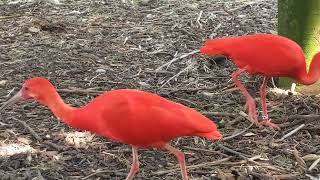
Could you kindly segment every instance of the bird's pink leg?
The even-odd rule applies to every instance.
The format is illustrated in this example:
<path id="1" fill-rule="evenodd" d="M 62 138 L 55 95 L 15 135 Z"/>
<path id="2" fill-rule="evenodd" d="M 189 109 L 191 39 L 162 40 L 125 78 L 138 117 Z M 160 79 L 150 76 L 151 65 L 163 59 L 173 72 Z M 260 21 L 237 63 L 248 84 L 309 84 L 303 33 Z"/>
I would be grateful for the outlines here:
<path id="1" fill-rule="evenodd" d="M 184 153 L 173 147 L 168 144 L 167 144 L 163 147 L 166 149 L 176 156 L 179 162 L 180 168 L 181 168 L 182 180 L 188 180 L 187 172 L 186 170 L 185 157 Z"/>
<path id="2" fill-rule="evenodd" d="M 266 91 L 267 79 L 269 79 L 265 76 L 263 79 L 263 80 L 260 90 L 261 103 L 263 115 L 262 113 L 262 119 L 259 123 L 259 124 L 272 127 L 272 128 L 276 128 L 279 129 L 279 127 L 275 124 L 271 122 L 271 119 L 269 119 L 267 110 L 266 97 Z"/>
<path id="3" fill-rule="evenodd" d="M 131 169 L 126 179 L 127 180 L 132 180 L 135 174 L 138 172 L 139 168 L 138 153 L 138 148 L 134 146 L 132 146 L 132 154 L 133 158 L 132 162 Z"/>
<path id="4" fill-rule="evenodd" d="M 262 120 L 267 120 L 269 119 L 267 111 L 266 98 L 266 91 L 267 77 L 264 77 L 263 80 L 260 90 L 261 104 L 263 113 L 262 118 Z"/>
<path id="5" fill-rule="evenodd" d="M 245 105 L 248 110 L 248 115 L 250 120 L 254 123 L 258 125 L 259 124 L 257 120 L 256 106 L 255 102 L 253 98 L 246 89 L 243 84 L 239 81 L 238 76 L 245 71 L 247 70 L 245 69 L 240 69 L 232 73 L 232 78 L 234 82 L 238 87 L 239 89 L 245 97 L 246 99 L 246 105 Z"/>

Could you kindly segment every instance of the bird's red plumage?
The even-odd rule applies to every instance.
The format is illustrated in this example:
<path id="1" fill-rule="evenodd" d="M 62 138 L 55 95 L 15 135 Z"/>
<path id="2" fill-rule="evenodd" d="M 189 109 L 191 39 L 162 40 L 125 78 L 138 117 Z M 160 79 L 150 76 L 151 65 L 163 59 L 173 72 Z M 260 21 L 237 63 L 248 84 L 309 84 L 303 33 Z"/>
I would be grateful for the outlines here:
<path id="1" fill-rule="evenodd" d="M 26 81 L 18 93 L 0 107 L 0 112 L 19 100 L 32 98 L 49 107 L 54 114 L 63 121 L 73 127 L 85 130 L 131 145 L 132 149 L 133 162 L 129 173 L 126 179 L 131 180 L 137 172 L 139 168 L 138 153 L 138 148 L 143 147 L 159 147 L 167 149 L 177 157 L 180 165 L 182 178 L 184 180 L 188 179 L 187 174 L 184 153 L 169 145 L 169 141 L 174 138 L 181 136 L 201 136 L 213 139 L 219 139 L 223 136 L 218 132 L 216 125 L 210 120 L 198 112 L 192 109 L 177 103 L 170 101 L 155 94 L 147 92 L 131 89 L 124 89 L 108 91 L 95 98 L 85 106 L 81 108 L 72 107 L 64 103 L 52 84 L 47 79 L 40 77 L 35 77 Z"/>
<path id="2" fill-rule="evenodd" d="M 217 127 L 212 121 L 196 111 L 180 104 L 173 102 L 154 94 L 132 89 L 123 89 L 117 90 L 109 91 L 99 96 L 82 108 L 78 109 L 70 125 L 81 129 L 85 129 L 121 142 L 137 146 L 144 147 L 152 146 L 153 147 L 159 147 L 164 146 L 170 140 L 180 136 L 188 136 L 195 135 L 207 137 L 213 139 L 219 139 L 222 135 L 217 131 Z"/>
<path id="3" fill-rule="evenodd" d="M 306 74 L 306 63 L 303 51 L 299 45 L 293 41 L 285 37 L 271 34 L 252 34 L 254 35 L 249 35 L 233 37 L 226 37 L 207 40 L 202 48 L 201 46 L 200 52 L 204 54 L 223 54 L 227 56 L 240 68 L 244 68 L 251 73 L 258 73 L 267 76 L 288 76 L 297 79 L 301 79 L 297 76 L 301 76 Z"/>
<path id="4" fill-rule="evenodd" d="M 267 125 L 274 128 L 278 128 L 278 126 L 272 123 L 268 116 L 266 100 L 265 96 L 266 90 L 266 85 L 268 77 L 277 76 L 285 76 L 293 78 L 302 84 L 309 85 L 315 83 L 320 77 L 320 51 L 314 56 L 310 65 L 309 72 L 306 69 L 306 62 L 303 51 L 299 45 L 293 41 L 283 36 L 270 34 L 254 34 L 252 35 L 248 35 L 232 37 L 226 37 L 207 40 L 200 50 L 202 54 L 216 55 L 221 54 L 226 56 L 232 60 L 239 68 L 238 70 L 232 73 L 232 79 L 246 98 L 246 107 L 248 110 L 248 115 L 250 120 L 257 124 Z M 238 76 L 245 71 L 252 73 L 262 74 L 264 76 L 262 85 L 260 89 L 261 102 L 263 113 L 261 122 L 259 123 L 257 119 L 256 106 L 254 99 L 239 80 Z"/>

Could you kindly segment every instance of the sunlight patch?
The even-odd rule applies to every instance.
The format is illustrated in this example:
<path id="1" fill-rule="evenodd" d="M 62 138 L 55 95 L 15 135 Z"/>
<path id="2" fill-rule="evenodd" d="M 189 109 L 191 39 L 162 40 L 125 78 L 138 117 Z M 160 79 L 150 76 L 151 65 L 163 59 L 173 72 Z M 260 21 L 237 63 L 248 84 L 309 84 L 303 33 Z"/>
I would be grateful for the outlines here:
<path id="1" fill-rule="evenodd" d="M 25 153 L 33 153 L 37 151 L 29 145 L 14 143 L 10 144 L 4 144 L 0 146 L 0 156 L 11 156 L 16 154 Z"/>
<path id="2" fill-rule="evenodd" d="M 286 90 L 278 88 L 270 88 L 270 92 L 275 94 L 282 95 L 290 95 L 288 94 L 295 95 L 299 95 L 298 92 L 289 90 Z"/>
<path id="3" fill-rule="evenodd" d="M 73 145 L 78 148 L 87 148 L 92 141 L 95 135 L 90 133 L 91 132 L 67 132 L 69 133 L 65 133 L 64 132 L 65 140 L 68 144 Z"/>

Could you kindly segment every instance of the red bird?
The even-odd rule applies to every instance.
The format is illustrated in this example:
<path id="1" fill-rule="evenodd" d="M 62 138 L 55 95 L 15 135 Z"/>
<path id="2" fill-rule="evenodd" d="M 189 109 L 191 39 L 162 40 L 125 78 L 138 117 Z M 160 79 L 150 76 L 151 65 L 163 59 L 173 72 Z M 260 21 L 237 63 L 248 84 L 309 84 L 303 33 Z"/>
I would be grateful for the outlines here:
<path id="1" fill-rule="evenodd" d="M 293 41 L 285 37 L 271 34 L 256 34 L 252 35 L 248 35 L 235 37 L 227 37 L 207 40 L 200 50 L 201 54 L 215 55 L 220 54 L 229 58 L 240 68 L 232 74 L 232 79 L 246 98 L 246 108 L 248 108 L 248 113 L 250 120 L 258 125 L 266 125 L 274 128 L 278 128 L 277 124 L 272 123 L 268 117 L 265 93 L 266 93 L 266 82 L 269 77 L 278 76 L 284 76 L 292 78 L 302 84 L 307 85 L 315 83 L 320 78 L 320 51 L 313 57 L 308 73 L 306 69 L 306 60 L 303 51 L 299 45 Z M 264 76 L 260 92 L 262 108 L 263 112 L 262 121 L 257 121 L 256 105 L 254 100 L 239 80 L 238 77 L 244 71 L 254 74 L 261 74 Z"/>
<path id="2" fill-rule="evenodd" d="M 0 113 L 6 107 L 22 99 L 28 99 L 32 98 L 51 109 L 56 117 L 72 127 L 89 131 L 132 146 L 132 152 L 133 160 L 131 168 L 126 180 L 131 180 L 139 169 L 138 154 L 138 148 L 145 148 L 149 147 L 164 148 L 174 154 L 178 159 L 180 166 L 183 180 L 188 180 L 187 176 L 184 153 L 169 145 L 169 141 L 180 136 L 202 136 L 214 140 L 219 139 L 223 136 L 218 132 L 217 127 L 212 121 L 196 111 L 183 105 L 173 102 L 154 94 L 133 89 L 123 89 L 108 91 L 102 94 L 83 107 L 79 108 L 72 107 L 64 103 L 52 84 L 47 79 L 40 77 L 35 77 L 26 81 L 18 93 L 4 104 L 0 109 Z"/>

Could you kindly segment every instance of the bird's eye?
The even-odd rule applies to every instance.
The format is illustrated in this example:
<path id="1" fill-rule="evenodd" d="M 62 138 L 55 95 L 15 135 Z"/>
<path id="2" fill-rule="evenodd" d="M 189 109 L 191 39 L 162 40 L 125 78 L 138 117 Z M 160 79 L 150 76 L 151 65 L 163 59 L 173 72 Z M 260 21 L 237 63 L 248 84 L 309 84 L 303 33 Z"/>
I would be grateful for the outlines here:
<path id="1" fill-rule="evenodd" d="M 27 87 L 24 88 L 26 92 L 27 91 L 30 89 Z"/>

